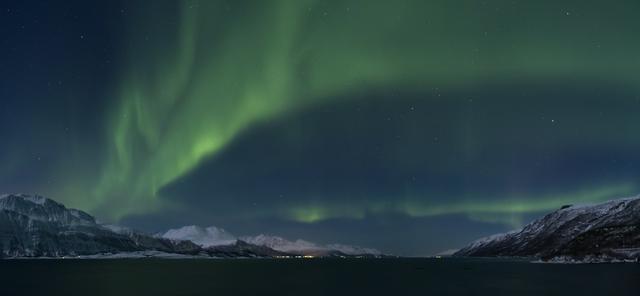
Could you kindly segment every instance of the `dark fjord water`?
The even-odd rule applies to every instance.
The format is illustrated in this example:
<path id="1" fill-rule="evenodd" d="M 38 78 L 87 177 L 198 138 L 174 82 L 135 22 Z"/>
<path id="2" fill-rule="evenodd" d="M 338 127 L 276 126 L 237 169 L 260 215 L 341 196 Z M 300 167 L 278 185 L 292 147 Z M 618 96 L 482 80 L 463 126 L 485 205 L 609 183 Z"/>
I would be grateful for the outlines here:
<path id="1" fill-rule="evenodd" d="M 164 260 L 140 259 L 136 260 L 8 260 L 0 261 L 0 295 L 351 295 L 640 295 L 640 264 L 611 264 L 583 265 L 533 264 L 522 261 L 453 259 L 379 259 L 343 260 L 331 259 L 291 260 Z"/>

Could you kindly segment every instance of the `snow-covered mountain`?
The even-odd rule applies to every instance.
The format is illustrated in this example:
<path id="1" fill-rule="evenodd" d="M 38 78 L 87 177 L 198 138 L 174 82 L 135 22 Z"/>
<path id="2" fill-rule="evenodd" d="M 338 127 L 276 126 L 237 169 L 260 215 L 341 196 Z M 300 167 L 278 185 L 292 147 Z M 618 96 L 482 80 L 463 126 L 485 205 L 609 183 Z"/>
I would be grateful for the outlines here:
<path id="1" fill-rule="evenodd" d="M 616 259 L 633 260 L 640 258 L 640 196 L 595 204 L 574 206 L 569 204 L 527 225 L 521 230 L 495 235 L 477 240 L 459 251 L 454 255 L 461 256 L 511 256 L 536 257 L 546 260 L 562 258 L 592 261 Z"/>
<path id="2" fill-rule="evenodd" d="M 293 241 L 278 236 L 266 235 L 262 234 L 255 236 L 244 236 L 237 238 L 223 229 L 212 226 L 205 228 L 193 225 L 169 230 L 158 236 L 166 239 L 190 241 L 198 245 L 205 247 L 230 245 L 240 241 L 259 246 L 263 246 L 281 252 L 298 255 L 329 256 L 336 256 L 347 255 L 351 256 L 366 255 L 383 255 L 380 251 L 374 249 L 340 244 L 320 245 L 315 243 L 300 239 Z"/>

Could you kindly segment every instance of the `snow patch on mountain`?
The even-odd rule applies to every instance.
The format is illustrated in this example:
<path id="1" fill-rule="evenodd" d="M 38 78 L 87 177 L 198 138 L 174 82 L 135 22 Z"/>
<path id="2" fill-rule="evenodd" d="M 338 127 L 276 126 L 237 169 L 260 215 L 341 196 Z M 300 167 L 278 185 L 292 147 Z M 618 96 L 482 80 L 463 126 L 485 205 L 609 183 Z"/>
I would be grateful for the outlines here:
<path id="1" fill-rule="evenodd" d="M 226 245 L 234 244 L 237 240 L 234 236 L 223 229 L 212 226 L 205 228 L 194 225 L 186 226 L 176 229 L 170 229 L 160 236 L 163 238 L 174 240 L 190 241 L 203 247 Z"/>

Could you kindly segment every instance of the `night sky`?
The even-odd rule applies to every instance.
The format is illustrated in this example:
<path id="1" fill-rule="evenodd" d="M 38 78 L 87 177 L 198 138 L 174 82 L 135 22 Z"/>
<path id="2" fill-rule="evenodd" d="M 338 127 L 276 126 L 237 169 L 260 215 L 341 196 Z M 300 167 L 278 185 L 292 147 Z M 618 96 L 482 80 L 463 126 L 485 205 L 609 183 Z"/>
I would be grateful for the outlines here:
<path id="1" fill-rule="evenodd" d="M 111 1 L 3 1 L 0 6 L 0 192 L 41 194 L 95 215 L 102 221 L 115 222 L 152 232 L 193 224 L 219 226 L 236 235 L 272 234 L 318 242 L 362 245 L 401 255 L 428 255 L 459 247 L 478 237 L 514 229 L 562 205 L 601 201 L 640 193 L 640 26 L 640 1 L 481 1 L 475 0 L 353 1 Z"/>

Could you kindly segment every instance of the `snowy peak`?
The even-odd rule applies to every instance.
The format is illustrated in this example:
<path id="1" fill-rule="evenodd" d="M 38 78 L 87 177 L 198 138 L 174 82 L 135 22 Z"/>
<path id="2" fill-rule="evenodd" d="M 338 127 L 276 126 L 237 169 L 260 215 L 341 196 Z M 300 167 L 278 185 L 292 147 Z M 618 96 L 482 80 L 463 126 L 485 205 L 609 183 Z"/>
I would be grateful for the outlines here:
<path id="1" fill-rule="evenodd" d="M 198 226 L 193 225 L 189 226 L 185 226 L 181 228 L 169 230 L 160 236 L 163 238 L 174 240 L 190 241 L 203 247 L 207 247 L 234 244 L 237 240 L 234 236 L 222 229 L 213 226 L 205 228 Z"/>

